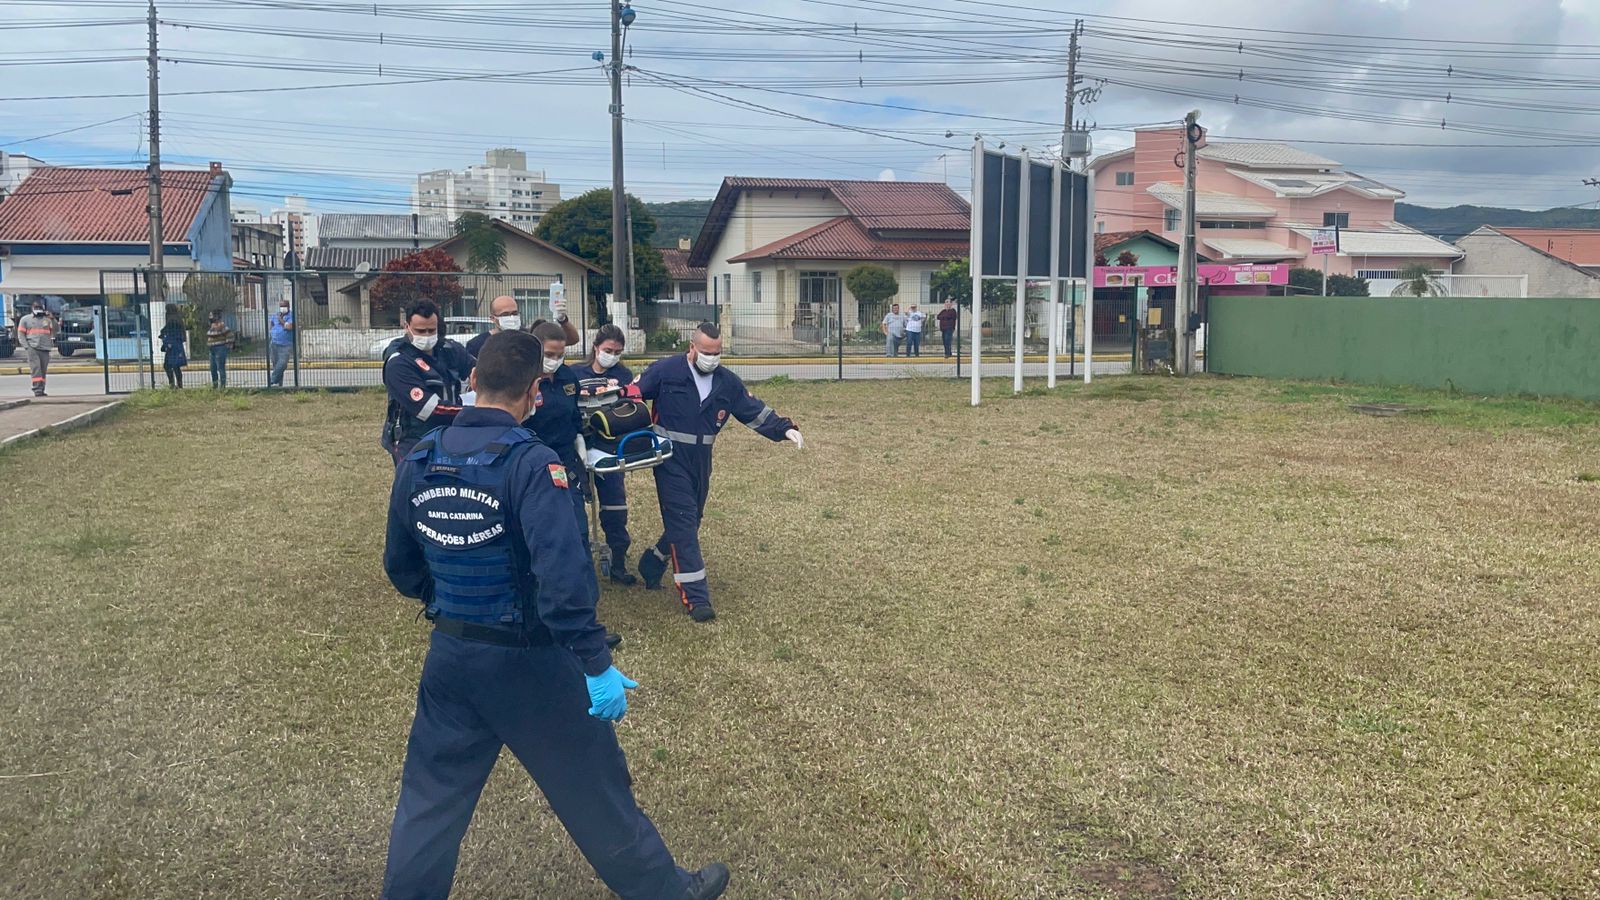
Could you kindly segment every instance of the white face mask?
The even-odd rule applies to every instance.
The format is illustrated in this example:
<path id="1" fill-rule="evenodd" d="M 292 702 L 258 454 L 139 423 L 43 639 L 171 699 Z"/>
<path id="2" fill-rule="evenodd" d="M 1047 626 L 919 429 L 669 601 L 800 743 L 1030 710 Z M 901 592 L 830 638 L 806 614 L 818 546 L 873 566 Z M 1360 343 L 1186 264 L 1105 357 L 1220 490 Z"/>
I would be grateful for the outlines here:
<path id="1" fill-rule="evenodd" d="M 596 358 L 600 365 L 604 368 L 610 368 L 618 364 L 622 358 L 620 353 L 612 353 L 604 351 L 598 351 Z"/>
<path id="2" fill-rule="evenodd" d="M 696 353 L 695 366 L 701 373 L 710 374 L 719 367 L 721 354 L 712 354 Z"/>
<path id="3" fill-rule="evenodd" d="M 289 306 L 280 306 L 278 309 L 280 314 L 286 315 L 289 311 Z"/>
<path id="4" fill-rule="evenodd" d="M 546 357 L 543 360 L 543 370 L 545 374 L 553 374 L 559 369 L 562 364 L 562 359 Z"/>
<path id="5" fill-rule="evenodd" d="M 437 344 L 438 339 L 437 335 L 416 335 L 414 334 L 410 336 L 410 341 L 415 348 L 423 352 L 430 352 Z"/>
<path id="6" fill-rule="evenodd" d="M 522 324 L 520 315 L 514 314 L 497 317 L 496 320 L 501 331 L 516 331 L 520 329 Z"/>

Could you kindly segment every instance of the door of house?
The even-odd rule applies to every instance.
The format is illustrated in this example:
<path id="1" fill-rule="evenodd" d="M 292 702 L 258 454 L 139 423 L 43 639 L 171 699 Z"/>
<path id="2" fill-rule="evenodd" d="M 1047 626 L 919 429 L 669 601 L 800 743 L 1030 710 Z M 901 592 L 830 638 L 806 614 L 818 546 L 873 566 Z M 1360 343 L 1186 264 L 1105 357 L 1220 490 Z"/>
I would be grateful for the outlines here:
<path id="1" fill-rule="evenodd" d="M 794 322 L 795 340 L 804 343 L 813 343 L 825 350 L 836 336 L 838 329 L 837 315 L 840 308 L 841 283 L 838 272 L 803 271 L 798 276 L 797 302 Z"/>

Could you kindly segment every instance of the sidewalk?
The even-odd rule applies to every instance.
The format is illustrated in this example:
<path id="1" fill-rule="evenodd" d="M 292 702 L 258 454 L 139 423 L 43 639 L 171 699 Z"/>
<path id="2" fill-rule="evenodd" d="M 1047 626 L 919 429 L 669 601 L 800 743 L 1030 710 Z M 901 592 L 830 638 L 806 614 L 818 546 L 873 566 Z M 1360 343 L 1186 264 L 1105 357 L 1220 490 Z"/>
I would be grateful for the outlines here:
<path id="1" fill-rule="evenodd" d="M 0 401 L 0 448 L 36 435 L 61 432 L 84 426 L 99 420 L 114 410 L 123 401 L 119 398 L 72 396 L 59 398 L 36 398 Z"/>

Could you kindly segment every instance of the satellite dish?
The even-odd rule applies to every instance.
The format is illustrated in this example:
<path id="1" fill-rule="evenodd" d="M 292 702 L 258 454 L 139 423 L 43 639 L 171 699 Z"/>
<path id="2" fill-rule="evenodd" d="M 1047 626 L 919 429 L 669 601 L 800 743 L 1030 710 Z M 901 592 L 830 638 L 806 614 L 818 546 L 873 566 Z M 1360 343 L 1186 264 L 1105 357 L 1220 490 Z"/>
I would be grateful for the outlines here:
<path id="1" fill-rule="evenodd" d="M 370 261 L 360 261 L 354 268 L 354 273 L 358 275 L 366 275 L 372 268 Z"/>

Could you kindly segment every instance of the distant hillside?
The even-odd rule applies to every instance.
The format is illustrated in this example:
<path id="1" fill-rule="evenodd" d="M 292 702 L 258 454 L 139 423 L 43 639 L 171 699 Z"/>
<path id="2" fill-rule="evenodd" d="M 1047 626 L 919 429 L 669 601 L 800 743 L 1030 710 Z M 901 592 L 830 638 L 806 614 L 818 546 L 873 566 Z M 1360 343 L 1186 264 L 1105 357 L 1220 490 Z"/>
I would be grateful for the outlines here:
<path id="1" fill-rule="evenodd" d="M 1440 238 L 1452 242 L 1484 225 L 1510 227 L 1557 228 L 1600 228 L 1600 210 L 1567 208 L 1538 211 L 1462 205 L 1446 208 L 1433 208 L 1397 203 L 1395 216 L 1399 222 Z"/>
<path id="2" fill-rule="evenodd" d="M 707 199 L 676 201 L 644 204 L 657 220 L 658 226 L 652 244 L 658 248 L 676 248 L 679 237 L 696 238 L 713 201 Z"/>

